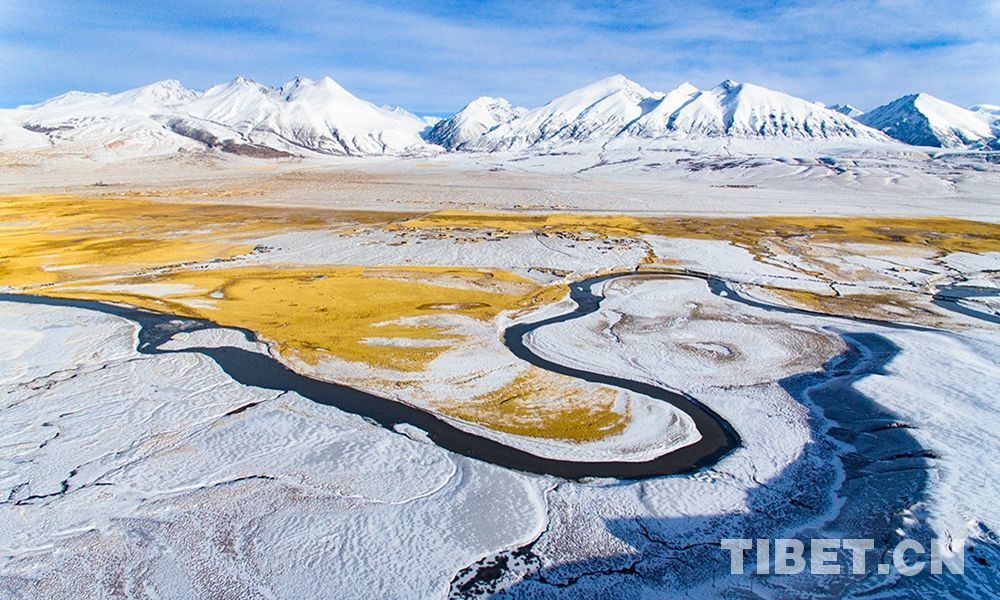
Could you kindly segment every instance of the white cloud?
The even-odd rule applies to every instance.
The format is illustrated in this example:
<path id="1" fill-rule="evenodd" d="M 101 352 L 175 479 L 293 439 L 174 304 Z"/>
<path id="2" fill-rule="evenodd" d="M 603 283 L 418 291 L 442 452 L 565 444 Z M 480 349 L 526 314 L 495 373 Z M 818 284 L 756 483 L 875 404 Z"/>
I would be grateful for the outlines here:
<path id="1" fill-rule="evenodd" d="M 909 0 L 854 0 L 826 3 L 800 2 L 755 2 L 505 3 L 469 5 L 424 3 L 419 10 L 348 1 L 335 3 L 221 2 L 208 9 L 193 0 L 165 4 L 92 1 L 8 0 L 0 4 L 0 49 L 5 50 L 0 73 L 0 104 L 37 100 L 73 88 L 118 90 L 164 78 L 177 78 L 192 87 L 203 87 L 242 74 L 276 85 L 300 73 L 313 76 L 329 74 L 357 94 L 379 103 L 399 104 L 421 112 L 450 112 L 478 94 L 503 95 L 522 105 L 535 105 L 596 78 L 620 72 L 651 88 L 667 89 L 687 79 L 704 88 L 727 78 L 751 81 L 812 99 L 871 107 L 905 93 L 923 90 L 961 104 L 1000 101 L 1000 78 L 993 76 L 1000 54 L 998 2 L 933 2 Z"/>

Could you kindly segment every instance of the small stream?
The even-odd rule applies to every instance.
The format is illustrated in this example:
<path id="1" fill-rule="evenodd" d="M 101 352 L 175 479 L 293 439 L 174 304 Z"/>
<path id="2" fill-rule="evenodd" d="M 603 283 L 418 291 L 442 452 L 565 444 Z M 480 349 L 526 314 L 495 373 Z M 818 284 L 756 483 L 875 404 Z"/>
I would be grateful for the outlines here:
<path id="1" fill-rule="evenodd" d="M 1000 324 L 1000 314 L 983 307 L 987 310 L 978 310 L 961 301 L 965 299 L 972 298 L 1000 297 L 1000 288 L 990 288 L 955 284 L 953 285 L 939 287 L 932 298 L 932 302 L 936 305 L 951 311 L 994 324 Z"/>

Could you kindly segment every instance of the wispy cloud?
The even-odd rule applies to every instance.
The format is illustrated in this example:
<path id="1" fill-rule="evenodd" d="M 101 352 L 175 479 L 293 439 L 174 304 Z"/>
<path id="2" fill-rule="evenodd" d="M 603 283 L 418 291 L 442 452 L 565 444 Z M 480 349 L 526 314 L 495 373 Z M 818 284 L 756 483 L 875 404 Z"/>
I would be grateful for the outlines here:
<path id="1" fill-rule="evenodd" d="M 593 79 L 620 72 L 653 89 L 668 89 L 686 80 L 708 87 L 726 78 L 751 81 L 815 100 L 852 103 L 869 108 L 907 92 L 923 90 L 961 104 L 1000 101 L 1000 80 L 994 73 L 1000 61 L 1000 3 L 993 1 L 852 0 L 822 3 L 785 0 L 721 2 L 521 2 L 437 0 L 420 4 L 354 1 L 291 3 L 269 0 L 255 2 L 178 0 L 174 2 L 87 0 L 3 0 L 0 13 L 0 106 L 35 101 L 72 89 L 115 91 L 170 77 L 198 89 L 241 74 L 276 86 L 297 74 L 330 75 L 357 94 L 376 102 L 398 104 L 422 113 L 447 113 L 479 94 L 502 95 L 521 105 L 536 105 Z"/>

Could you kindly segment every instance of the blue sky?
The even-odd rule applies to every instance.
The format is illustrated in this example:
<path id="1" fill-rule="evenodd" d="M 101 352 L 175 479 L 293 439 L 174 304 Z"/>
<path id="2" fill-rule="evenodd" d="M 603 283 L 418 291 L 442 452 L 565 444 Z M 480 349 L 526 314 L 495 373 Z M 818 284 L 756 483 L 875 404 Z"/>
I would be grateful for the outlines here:
<path id="1" fill-rule="evenodd" d="M 756 83 L 824 103 L 848 102 L 867 109 L 906 93 L 924 91 L 962 105 L 1000 102 L 1000 0 L 963 1 L 860 0 L 811 2 L 789 0 L 712 2 L 645 1 L 538 2 L 433 0 L 426 2 L 360 2 L 204 1 L 0 0 L 0 107 L 35 102 L 71 89 L 114 92 L 171 77 L 196 90 L 241 75 L 275 86 L 297 76 L 331 76 L 355 94 L 379 104 L 397 104 L 422 114 L 449 114 L 477 95 L 501 95 L 520 105 L 533 106 L 601 77 L 619 72 L 654 90 L 667 90 L 685 81 L 707 88 L 727 78 Z"/>

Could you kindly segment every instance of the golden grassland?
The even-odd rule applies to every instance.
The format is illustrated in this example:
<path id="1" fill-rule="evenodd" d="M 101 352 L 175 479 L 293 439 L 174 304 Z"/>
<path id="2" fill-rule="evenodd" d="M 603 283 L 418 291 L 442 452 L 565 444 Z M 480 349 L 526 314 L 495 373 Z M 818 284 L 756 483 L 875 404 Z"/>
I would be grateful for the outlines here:
<path id="1" fill-rule="evenodd" d="M 782 299 L 810 310 L 829 314 L 848 315 L 857 317 L 881 319 L 904 318 L 910 320 L 919 320 L 925 317 L 937 318 L 936 315 L 914 303 L 899 293 L 844 294 L 837 296 L 830 294 L 821 294 L 806 290 L 797 290 L 782 288 L 768 287 L 766 289 Z"/>
<path id="2" fill-rule="evenodd" d="M 141 272 L 159 268 L 184 268 L 190 263 L 231 259 L 252 249 L 255 238 L 286 231 L 349 229 L 362 226 L 421 231 L 472 229 L 505 232 L 533 232 L 572 236 L 632 237 L 643 234 L 727 241 L 748 249 L 761 260 L 771 259 L 774 247 L 796 254 L 811 244 L 870 244 L 928 250 L 939 253 L 1000 251 L 1000 224 L 944 218 L 766 217 L 734 218 L 660 218 L 567 214 L 514 214 L 443 211 L 427 214 L 328 210 L 159 201 L 146 198 L 52 196 L 0 196 L 0 284 L 20 288 Z"/>
<path id="3" fill-rule="evenodd" d="M 434 407 L 444 414 L 510 434 L 582 442 L 601 439 L 622 432 L 630 422 L 630 410 L 616 411 L 615 406 L 619 394 L 616 390 L 603 386 L 589 387 L 564 377 L 554 375 L 535 367 L 530 367 L 517 376 L 507 385 L 464 401 L 437 402 Z M 581 397 L 586 397 L 586 401 L 581 402 Z"/>
<path id="4" fill-rule="evenodd" d="M 921 218 L 799 217 L 785 216 L 728 218 L 706 217 L 641 217 L 565 214 L 529 214 L 473 213 L 457 211 L 441 211 L 394 223 L 389 227 L 423 229 L 463 227 L 511 232 L 532 231 L 570 234 L 588 232 L 612 237 L 648 234 L 695 239 L 725 240 L 759 253 L 766 253 L 766 243 L 805 237 L 818 243 L 864 243 L 882 245 L 908 245 L 934 249 L 941 252 L 975 252 L 1000 251 L 1000 224 L 941 217 Z"/>
<path id="5" fill-rule="evenodd" d="M 251 329 L 275 345 L 282 354 L 314 365 L 330 357 L 403 373 L 414 373 L 462 343 L 461 335 L 432 317 L 458 314 L 487 323 L 506 311 L 525 310 L 556 301 L 567 293 L 563 286 L 544 286 L 497 268 L 405 266 L 363 267 L 355 266 L 241 265 L 238 260 L 266 236 L 289 231 L 350 231 L 363 227 L 450 234 L 467 230 L 587 237 L 630 238 L 645 234 L 728 241 L 745 248 L 763 262 L 774 258 L 775 249 L 802 256 L 813 245 L 864 244 L 936 253 L 1000 251 L 1000 225 L 944 218 L 882 219 L 825 217 L 661 218 L 567 214 L 497 214 L 442 211 L 428 214 L 350 211 L 168 202 L 148 198 L 53 196 L 0 196 L 0 285 L 34 293 L 120 302 Z M 505 386 L 470 399 L 437 406 L 435 410 L 509 433 L 578 441 L 595 440 L 621 431 L 628 424 L 628 412 L 614 411 L 614 390 L 587 391 L 560 380 L 541 377 L 530 369 Z M 899 298 L 886 294 L 834 298 L 793 290 L 772 290 L 791 302 L 820 310 L 871 315 L 890 308 L 898 315 L 909 309 Z M 649 255 L 644 262 L 668 263 L 672 258 Z"/>
<path id="6" fill-rule="evenodd" d="M 332 229 L 347 224 L 390 221 L 401 216 L 391 213 L 336 212 L 298 209 L 290 211 L 273 208 L 209 204 L 173 203 L 122 198 L 87 198 L 57 195 L 0 197 L 0 286 L 26 287 L 74 281 L 91 277 L 105 277 L 158 268 L 183 267 L 190 263 L 231 259 L 252 249 L 254 238 L 284 231 Z"/>
<path id="7" fill-rule="evenodd" d="M 245 327 L 274 343 L 282 354 L 316 365 L 326 356 L 402 372 L 423 370 L 430 362 L 462 340 L 457 335 L 422 318 L 448 313 L 488 322 L 504 311 L 524 309 L 554 301 L 564 292 L 554 287 L 542 288 L 528 280 L 508 273 L 471 269 L 326 266 L 313 268 L 293 267 L 231 267 L 215 269 L 178 271 L 121 279 L 64 285 L 44 290 L 49 295 L 119 302 L 175 314 L 208 319 L 221 325 Z M 157 296 L 148 295 L 149 283 L 165 286 Z M 386 344 L 378 340 L 397 341 Z"/>

